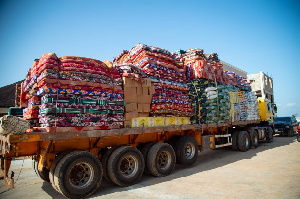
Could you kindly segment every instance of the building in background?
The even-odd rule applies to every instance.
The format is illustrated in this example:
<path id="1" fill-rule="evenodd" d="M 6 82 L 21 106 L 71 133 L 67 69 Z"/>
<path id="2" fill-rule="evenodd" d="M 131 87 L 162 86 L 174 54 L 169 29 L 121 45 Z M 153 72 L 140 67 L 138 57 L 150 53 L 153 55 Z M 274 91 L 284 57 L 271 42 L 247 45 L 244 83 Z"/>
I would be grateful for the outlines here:
<path id="1" fill-rule="evenodd" d="M 17 82 L 13 84 L 8 85 L 0 88 L 0 117 L 4 115 L 7 115 L 10 107 L 14 107 L 15 105 L 15 98 L 16 88 L 16 84 L 20 84 L 23 80 L 18 82 Z"/>
<path id="2" fill-rule="evenodd" d="M 273 84 L 273 78 L 270 77 L 266 74 L 261 71 L 257 74 L 255 74 L 247 75 L 247 78 L 250 83 L 252 90 L 256 92 L 256 96 L 261 98 L 270 100 L 272 104 L 274 103 Z"/>
<path id="3" fill-rule="evenodd" d="M 223 70 L 226 71 L 231 71 L 238 75 L 243 77 L 246 78 L 247 78 L 247 72 L 240 69 L 224 61 L 220 60 L 220 61 L 223 65 Z"/>

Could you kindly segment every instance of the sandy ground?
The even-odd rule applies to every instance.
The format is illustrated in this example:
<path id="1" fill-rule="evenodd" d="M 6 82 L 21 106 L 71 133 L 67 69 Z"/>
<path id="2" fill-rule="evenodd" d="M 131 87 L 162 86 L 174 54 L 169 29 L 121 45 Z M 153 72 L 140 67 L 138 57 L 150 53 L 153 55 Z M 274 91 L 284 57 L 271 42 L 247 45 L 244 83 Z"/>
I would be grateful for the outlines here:
<path id="1" fill-rule="evenodd" d="M 258 149 L 252 149 L 247 152 L 242 152 L 232 151 L 231 148 L 223 148 L 209 151 L 201 152 L 196 163 L 192 166 L 187 167 L 177 166 L 171 175 L 164 177 L 155 177 L 145 174 L 140 183 L 127 187 L 120 187 L 103 180 L 100 189 L 89 198 L 129 198 L 133 199 L 146 198 L 176 198 L 202 198 L 262 198 L 278 198 L 283 199 L 300 198 L 300 142 L 296 142 L 296 137 L 275 137 L 273 143 L 260 142 Z M 50 183 L 43 181 L 36 176 L 32 168 L 32 163 L 30 159 L 19 159 L 13 161 L 11 168 L 15 173 L 15 188 L 4 193 L 0 194 L 0 198 L 28 198 L 32 199 L 39 198 L 65 198 L 54 190 Z M 4 192 L 7 188 L 2 180 L 0 183 L 0 192 Z"/>

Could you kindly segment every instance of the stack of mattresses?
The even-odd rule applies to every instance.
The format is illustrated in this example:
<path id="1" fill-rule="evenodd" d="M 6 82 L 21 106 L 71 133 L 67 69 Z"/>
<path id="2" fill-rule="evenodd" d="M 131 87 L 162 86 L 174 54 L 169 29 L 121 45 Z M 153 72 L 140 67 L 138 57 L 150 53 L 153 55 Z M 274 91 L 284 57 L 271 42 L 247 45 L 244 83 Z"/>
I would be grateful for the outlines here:
<path id="1" fill-rule="evenodd" d="M 31 77 L 30 81 L 25 80 L 24 84 L 23 85 L 23 92 L 25 93 L 25 97 L 27 101 L 27 106 L 24 110 L 24 112 L 23 117 L 26 119 L 31 120 L 32 126 L 39 126 L 38 123 L 39 111 L 40 101 L 41 97 L 37 94 L 39 90 L 39 89 L 44 85 L 40 83 L 46 78 L 50 79 L 58 79 L 59 63 L 59 61 L 57 57 L 54 53 L 46 53 L 39 58 L 41 59 L 36 59 L 33 64 L 33 65 L 28 74 L 26 78 L 27 80 L 28 75 Z"/>
<path id="2" fill-rule="evenodd" d="M 41 87 L 37 94 L 37 95 L 42 97 L 42 101 L 40 111 L 40 122 L 42 127 L 66 127 L 89 126 L 100 126 L 104 129 L 111 128 L 118 128 L 123 126 L 124 117 L 123 116 L 124 111 L 123 96 L 123 89 L 119 86 L 119 81 L 114 81 L 113 76 L 116 80 L 120 80 L 120 75 L 113 70 L 114 73 L 110 72 L 107 66 L 102 62 L 98 60 L 88 58 L 80 57 L 65 56 L 60 58 L 59 59 L 59 78 L 58 80 L 47 78 L 40 80 Z"/>
<path id="3" fill-rule="evenodd" d="M 224 85 L 228 85 L 237 86 L 237 83 L 235 77 L 235 73 L 230 71 L 223 71 L 223 83 Z"/>
<path id="4" fill-rule="evenodd" d="M 21 106 L 20 102 L 21 90 L 21 84 L 16 84 L 15 95 L 15 107 L 20 107 Z"/>
<path id="5" fill-rule="evenodd" d="M 250 84 L 245 77 L 240 76 L 236 74 L 232 71 L 224 71 L 225 74 L 223 74 L 223 79 L 225 79 L 224 81 L 226 84 L 238 86 L 241 89 L 247 91 L 251 90 L 251 88 Z"/>
<path id="6" fill-rule="evenodd" d="M 39 61 L 35 61 L 34 65 L 30 70 L 29 76 L 23 85 L 26 98 L 27 98 L 27 106 L 24 112 L 24 119 L 31 119 L 32 126 L 51 127 L 98 127 L 97 129 L 119 128 L 123 126 L 124 116 L 124 106 L 122 84 L 122 80 L 118 71 L 107 67 L 107 65 L 98 60 L 81 57 L 66 56 L 59 58 L 53 53 L 47 53 L 42 56 Z M 38 121 L 32 121 L 32 119 L 38 119 Z"/>
<path id="7" fill-rule="evenodd" d="M 119 73 L 122 77 L 129 78 L 133 80 L 137 81 L 141 83 L 143 83 L 146 76 L 145 72 L 139 67 L 137 65 L 124 63 L 122 64 L 116 64 L 114 67 Z"/>
<path id="8" fill-rule="evenodd" d="M 123 54 L 122 59 L 125 55 L 127 57 L 125 59 L 127 63 L 131 63 L 139 66 L 151 79 L 152 85 L 156 86 L 155 87 L 155 93 L 152 98 L 150 116 L 173 116 L 184 117 L 192 115 L 191 103 L 188 97 L 188 88 L 186 82 L 186 77 L 184 68 L 183 63 L 178 63 L 169 51 L 161 48 L 146 45 L 142 44 L 138 44 L 130 50 L 129 55 Z M 122 60 L 120 58 L 116 60 Z"/>

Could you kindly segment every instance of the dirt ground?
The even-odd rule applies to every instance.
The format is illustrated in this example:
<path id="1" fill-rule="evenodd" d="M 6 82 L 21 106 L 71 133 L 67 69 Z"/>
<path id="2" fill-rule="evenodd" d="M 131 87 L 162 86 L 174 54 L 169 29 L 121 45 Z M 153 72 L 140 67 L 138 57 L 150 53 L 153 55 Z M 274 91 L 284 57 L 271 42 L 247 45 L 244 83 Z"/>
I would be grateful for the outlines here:
<path id="1" fill-rule="evenodd" d="M 120 187 L 103 180 L 100 189 L 89 198 L 129 198 L 133 199 L 146 198 L 173 198 L 187 198 L 247 198 L 278 198 L 283 199 L 300 198 L 300 142 L 296 142 L 296 137 L 275 137 L 273 143 L 260 142 L 258 149 L 252 149 L 247 152 L 241 152 L 233 151 L 228 147 L 209 151 L 201 152 L 196 163 L 192 166 L 187 167 L 177 166 L 171 175 L 164 177 L 155 177 L 145 174 L 140 183 L 127 187 Z M 32 168 L 32 163 L 30 159 L 19 159 L 13 161 L 11 168 L 15 173 L 15 188 L 4 193 L 0 194 L 0 198 L 26 198 L 34 199 L 37 198 L 65 198 L 54 190 L 50 183 L 43 181 L 37 177 Z M 3 181 L 0 181 L 0 192 L 8 190 Z"/>

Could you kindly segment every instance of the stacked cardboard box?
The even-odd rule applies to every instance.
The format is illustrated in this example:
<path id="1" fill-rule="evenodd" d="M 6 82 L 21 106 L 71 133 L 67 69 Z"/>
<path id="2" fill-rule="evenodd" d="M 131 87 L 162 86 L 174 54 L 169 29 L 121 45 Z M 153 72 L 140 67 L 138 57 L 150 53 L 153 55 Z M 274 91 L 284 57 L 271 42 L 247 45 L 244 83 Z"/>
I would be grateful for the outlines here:
<path id="1" fill-rule="evenodd" d="M 138 81 L 125 77 L 123 77 L 124 95 L 125 96 L 124 101 L 126 103 L 125 108 L 125 127 L 131 127 L 132 125 L 132 119 L 140 117 L 149 117 L 149 112 L 151 111 L 150 106 L 152 98 L 152 96 L 155 92 L 154 86 L 152 86 L 150 78 L 143 78 L 144 82 L 142 83 Z"/>

